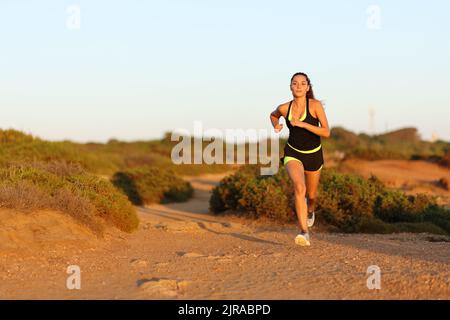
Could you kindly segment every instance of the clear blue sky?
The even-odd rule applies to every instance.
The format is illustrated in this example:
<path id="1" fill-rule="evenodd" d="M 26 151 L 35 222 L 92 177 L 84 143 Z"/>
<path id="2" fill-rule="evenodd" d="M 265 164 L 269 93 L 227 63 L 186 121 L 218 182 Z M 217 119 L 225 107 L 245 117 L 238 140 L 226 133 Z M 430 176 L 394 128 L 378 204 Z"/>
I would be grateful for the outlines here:
<path id="1" fill-rule="evenodd" d="M 450 19 L 450 1 L 293 1 L 197 1 L 177 0 L 167 1 L 39 0 L 1 0 L 0 8 L 0 128 L 16 128 L 49 140 L 104 141 L 114 137 L 125 140 L 159 138 L 165 131 L 181 128 L 193 130 L 193 120 L 201 120 L 206 128 L 271 128 L 268 115 L 277 105 L 290 99 L 289 80 L 292 73 L 302 70 L 310 75 L 317 97 L 323 100 L 331 127 L 340 125 L 357 132 L 369 131 L 369 107 L 375 108 L 375 133 L 407 126 L 417 126 L 423 138 L 429 139 L 434 130 L 442 139 L 450 140 Z M 65 24 L 70 15 L 66 10 L 70 4 L 78 4 L 81 10 L 80 30 L 70 30 Z M 380 7 L 380 28 L 376 30 L 367 27 L 369 4 Z"/>

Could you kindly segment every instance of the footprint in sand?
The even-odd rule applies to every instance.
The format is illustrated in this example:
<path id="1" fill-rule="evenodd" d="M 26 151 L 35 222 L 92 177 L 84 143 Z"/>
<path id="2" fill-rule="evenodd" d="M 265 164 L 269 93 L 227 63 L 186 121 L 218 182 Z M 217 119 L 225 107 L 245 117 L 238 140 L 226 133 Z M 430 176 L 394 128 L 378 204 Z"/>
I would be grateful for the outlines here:
<path id="1" fill-rule="evenodd" d="M 218 256 L 208 256 L 207 258 L 211 260 L 214 260 L 218 262 L 232 262 L 233 256 L 231 255 L 220 255 Z"/>
<path id="2" fill-rule="evenodd" d="M 194 233 L 219 232 L 223 233 L 227 232 L 231 229 L 239 230 L 241 232 L 250 232 L 251 230 L 241 225 L 227 222 L 213 221 L 195 221 L 198 219 L 195 219 L 191 221 L 190 220 L 162 222 L 162 221 L 146 223 L 143 227 L 144 230 L 148 230 L 150 228 L 158 229 L 162 231 L 167 231 L 177 233 L 196 232 Z"/>
<path id="3" fill-rule="evenodd" d="M 130 261 L 130 265 L 133 267 L 146 267 L 148 264 L 149 263 L 145 260 L 139 259 L 133 259 Z"/>
<path id="4" fill-rule="evenodd" d="M 207 256 L 199 253 L 193 252 L 186 252 L 180 251 L 176 253 L 178 254 L 177 255 L 181 257 L 190 258 L 196 258 L 205 257 Z"/>
<path id="5" fill-rule="evenodd" d="M 176 253 L 178 256 L 188 258 L 206 258 L 209 260 L 211 260 L 219 262 L 231 262 L 233 257 L 232 255 L 206 255 L 194 252 L 186 252 L 180 251 Z"/>
<path id="6" fill-rule="evenodd" d="M 207 232 L 198 224 L 200 223 L 189 221 L 176 221 L 172 222 L 160 222 L 152 224 L 148 224 L 150 225 L 150 227 L 164 231 L 169 231 L 175 233 L 196 232 Z"/>
<path id="7" fill-rule="evenodd" d="M 185 292 L 189 285 L 191 281 L 170 279 L 156 278 L 152 278 L 150 279 L 141 279 L 137 281 L 137 285 L 145 294 L 158 297 L 163 297 L 174 298 L 179 294 Z"/>

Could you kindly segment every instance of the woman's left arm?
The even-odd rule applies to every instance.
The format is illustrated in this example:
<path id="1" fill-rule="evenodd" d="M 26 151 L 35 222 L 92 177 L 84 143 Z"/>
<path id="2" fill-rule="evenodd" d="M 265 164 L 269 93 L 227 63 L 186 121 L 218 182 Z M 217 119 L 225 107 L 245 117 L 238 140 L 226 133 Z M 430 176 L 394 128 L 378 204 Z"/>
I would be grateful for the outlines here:
<path id="1" fill-rule="evenodd" d="M 327 118 L 324 110 L 322 105 L 320 101 L 316 101 L 316 115 L 320 123 L 320 127 L 309 124 L 302 121 L 294 121 L 296 126 L 303 128 L 316 134 L 322 137 L 326 138 L 330 137 L 330 131 Z"/>

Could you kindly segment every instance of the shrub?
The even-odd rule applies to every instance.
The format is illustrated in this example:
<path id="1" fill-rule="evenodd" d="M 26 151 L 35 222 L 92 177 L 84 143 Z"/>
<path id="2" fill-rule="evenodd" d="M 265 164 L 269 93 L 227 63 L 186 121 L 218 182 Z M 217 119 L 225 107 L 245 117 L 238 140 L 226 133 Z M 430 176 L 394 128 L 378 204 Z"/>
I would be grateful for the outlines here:
<path id="1" fill-rule="evenodd" d="M 112 183 L 127 196 L 131 202 L 137 205 L 165 202 L 181 202 L 186 201 L 192 197 L 193 189 L 190 183 L 177 176 L 172 170 L 168 170 L 152 167 L 139 167 L 115 173 L 112 179 Z"/>
<path id="2" fill-rule="evenodd" d="M 79 145 L 68 141 L 60 142 L 52 142 L 41 140 L 14 130 L 0 130 L 0 165 L 6 166 L 11 165 L 34 162 L 64 162 L 72 164 L 78 164 L 90 172 L 108 172 L 117 166 L 108 158 L 91 152 L 87 152 Z"/>
<path id="3" fill-rule="evenodd" d="M 358 146 L 361 142 L 359 137 L 356 134 L 341 127 L 336 127 L 331 129 L 331 132 L 330 137 L 332 138 L 333 142 L 335 142 L 339 149 L 340 148 L 350 148 Z"/>
<path id="4" fill-rule="evenodd" d="M 237 172 L 222 179 L 217 187 L 212 190 L 212 195 L 210 199 L 210 209 L 214 212 L 221 212 L 230 209 L 238 209 L 239 201 L 242 197 L 242 193 L 245 185 L 254 178 L 254 174 L 250 171 L 254 168 L 251 166 L 245 166 L 240 168 Z"/>
<path id="5" fill-rule="evenodd" d="M 290 199 L 289 192 L 292 188 L 288 181 L 286 173 L 284 169 L 274 176 L 259 176 L 259 166 L 250 165 L 239 168 L 237 172 L 224 178 L 217 187 L 212 190 L 212 195 L 210 199 L 210 210 L 215 213 L 219 213 L 228 210 L 235 210 L 258 217 L 263 216 L 282 221 L 287 221 L 292 219 L 292 209 L 289 204 Z"/>
<path id="6" fill-rule="evenodd" d="M 428 207 L 427 207 L 422 214 L 421 219 L 423 221 L 429 222 L 434 224 L 438 226 L 445 231 L 450 234 L 450 210 L 443 209 L 443 208 L 437 205 L 432 205 Z"/>
<path id="7" fill-rule="evenodd" d="M 417 232 L 450 233 L 450 211 L 437 205 L 434 198 L 421 194 L 414 196 L 408 196 L 400 192 L 386 188 L 380 180 L 373 176 L 368 179 L 355 175 L 347 174 L 340 174 L 333 170 L 323 169 L 318 194 L 317 221 L 341 232 L 374 232 L 381 233 L 404 232 Z M 260 176 L 256 166 L 244 166 L 235 173 L 224 178 L 212 192 L 210 200 L 210 210 L 216 214 L 228 210 L 235 210 L 241 214 L 246 214 L 257 217 L 264 216 L 279 220 L 289 221 L 292 217 L 294 200 L 292 184 L 283 166 L 275 176 Z"/>
<path id="8" fill-rule="evenodd" d="M 130 232 L 137 228 L 139 221 L 134 209 L 126 197 L 116 190 L 112 184 L 84 171 L 81 167 L 75 166 L 65 163 L 52 162 L 47 164 L 38 162 L 39 163 L 16 165 L 0 168 L 0 206 L 25 211 L 40 209 L 54 209 L 66 213 L 101 236 L 103 228 L 103 222 L 109 223 L 123 231 Z"/>
<path id="9" fill-rule="evenodd" d="M 376 218 L 370 219 L 363 219 L 360 224 L 358 232 L 365 233 L 377 233 L 381 234 L 398 233 L 404 232 L 417 233 L 426 233 L 441 234 L 445 235 L 447 232 L 433 223 L 428 222 L 410 223 L 406 222 L 398 223 L 387 223 L 381 220 Z"/>
<path id="10" fill-rule="evenodd" d="M 327 223 L 338 227 L 343 232 L 364 232 L 370 229 L 381 230 L 388 232 L 398 232 L 398 230 L 433 230 L 438 233 L 446 232 L 450 234 L 450 210 L 438 206 L 435 199 L 424 194 L 412 195 L 406 195 L 399 191 L 388 189 L 374 176 L 367 180 L 355 175 L 344 175 L 331 171 L 323 170 L 319 191 L 318 206 L 323 212 L 317 219 L 322 219 Z M 431 223 L 434 227 L 430 228 Z"/>
<path id="11" fill-rule="evenodd" d="M 30 142 L 34 140 L 34 137 L 31 135 L 25 134 L 19 131 L 13 129 L 3 130 L 0 129 L 0 144 L 4 145 L 8 144 L 12 144 L 26 142 Z"/>
<path id="12" fill-rule="evenodd" d="M 450 168 L 450 151 L 447 151 L 445 155 L 440 159 L 439 164 L 445 167 Z"/>
<path id="13" fill-rule="evenodd" d="M 376 197 L 384 187 L 382 183 L 374 176 L 367 180 L 357 175 L 343 174 L 338 174 L 337 172 L 329 170 L 323 170 L 321 176 L 321 181 L 319 185 L 318 200 L 318 207 L 321 211 L 321 215 L 318 215 L 318 219 L 323 221 L 324 223 L 333 225 L 346 232 L 356 232 L 363 219 L 369 219 L 373 217 L 372 207 Z"/>
<path id="14" fill-rule="evenodd" d="M 450 191 L 450 185 L 449 180 L 445 177 L 440 178 L 437 182 L 437 185 L 445 190 Z"/>
<path id="15" fill-rule="evenodd" d="M 275 179 L 267 177 L 262 177 L 259 179 L 255 179 L 249 182 L 242 191 L 242 197 L 239 201 L 239 210 L 245 210 L 252 213 L 257 216 L 263 216 L 282 221 L 288 220 L 291 216 L 289 213 L 288 207 L 289 202 L 288 195 L 284 193 Z"/>

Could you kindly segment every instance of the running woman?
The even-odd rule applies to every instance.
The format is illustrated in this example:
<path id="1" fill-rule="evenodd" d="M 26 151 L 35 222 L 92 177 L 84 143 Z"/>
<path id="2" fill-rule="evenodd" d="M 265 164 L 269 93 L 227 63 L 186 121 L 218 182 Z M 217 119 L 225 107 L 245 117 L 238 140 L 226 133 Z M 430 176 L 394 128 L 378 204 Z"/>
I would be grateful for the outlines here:
<path id="1" fill-rule="evenodd" d="M 289 137 L 284 149 L 284 156 L 281 160 L 293 184 L 295 192 L 295 209 L 299 223 L 300 232 L 295 239 L 295 243 L 302 246 L 310 246 L 310 236 L 307 228 L 313 226 L 315 218 L 316 197 L 320 176 L 320 172 L 324 163 L 321 142 L 321 137 L 328 138 L 331 134 L 324 109 L 320 101 L 315 99 L 310 79 L 305 73 L 296 73 L 291 77 L 290 88 L 294 99 L 281 105 L 269 115 L 276 133 L 283 129 L 283 124 L 279 124 L 279 118 L 283 116 L 289 130 Z"/>

